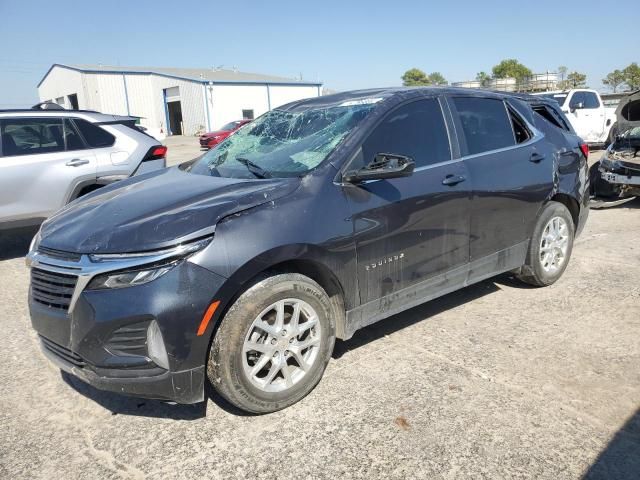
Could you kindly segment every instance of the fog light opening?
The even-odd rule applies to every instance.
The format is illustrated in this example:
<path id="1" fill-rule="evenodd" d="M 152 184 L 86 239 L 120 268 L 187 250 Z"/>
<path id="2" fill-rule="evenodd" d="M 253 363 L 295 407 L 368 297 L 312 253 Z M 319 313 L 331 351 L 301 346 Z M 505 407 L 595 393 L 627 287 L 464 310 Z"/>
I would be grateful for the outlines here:
<path id="1" fill-rule="evenodd" d="M 154 319 L 149 326 L 147 332 L 147 345 L 149 357 L 155 363 L 159 366 L 169 371 L 169 362 L 163 339 L 162 334 L 156 321 Z"/>

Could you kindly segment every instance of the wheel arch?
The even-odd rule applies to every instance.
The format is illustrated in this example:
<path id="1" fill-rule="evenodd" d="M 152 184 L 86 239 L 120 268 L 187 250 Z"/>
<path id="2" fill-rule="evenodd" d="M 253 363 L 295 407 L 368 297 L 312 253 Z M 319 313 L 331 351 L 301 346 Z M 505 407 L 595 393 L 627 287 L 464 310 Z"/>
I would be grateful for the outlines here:
<path id="1" fill-rule="evenodd" d="M 574 229 L 577 231 L 579 223 L 580 213 L 580 206 L 578 201 L 573 197 L 565 193 L 558 192 L 548 200 L 563 204 L 569 211 L 573 220 L 574 224 Z"/>
<path id="2" fill-rule="evenodd" d="M 216 297 L 224 299 L 214 317 L 208 340 L 210 346 L 223 318 L 231 307 L 241 295 L 253 285 L 265 277 L 280 273 L 298 273 L 306 276 L 320 285 L 327 294 L 330 300 L 330 307 L 335 321 L 337 338 L 344 338 L 346 323 L 346 306 L 349 302 L 346 296 L 343 284 L 335 273 L 336 264 L 333 270 L 326 262 L 319 259 L 316 250 L 319 248 L 309 245 L 298 245 L 283 247 L 265 252 L 250 260 L 240 267 L 232 274 Z M 295 251 L 299 255 L 291 255 Z M 317 255 L 311 255 L 312 251 Z M 301 253 L 306 251 L 307 255 Z"/>

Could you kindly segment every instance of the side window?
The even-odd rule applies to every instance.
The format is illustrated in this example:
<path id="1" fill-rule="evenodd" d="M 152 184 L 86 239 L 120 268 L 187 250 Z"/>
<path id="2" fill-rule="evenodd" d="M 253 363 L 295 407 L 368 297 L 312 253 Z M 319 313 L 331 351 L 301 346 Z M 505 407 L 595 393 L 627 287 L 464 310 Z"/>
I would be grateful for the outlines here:
<path id="1" fill-rule="evenodd" d="M 458 115 L 467 145 L 467 154 L 471 155 L 507 147 L 515 145 L 514 133 L 512 126 L 512 121 L 509 117 L 503 101 L 496 99 L 472 97 L 453 97 L 452 101 L 454 109 Z"/>
<path id="2" fill-rule="evenodd" d="M 80 132 L 87 144 L 92 148 L 107 147 L 113 145 L 115 141 L 115 137 L 98 126 L 81 119 L 74 119 L 73 122 Z"/>
<path id="3" fill-rule="evenodd" d="M 584 100 L 584 108 L 589 109 L 596 109 L 600 107 L 600 103 L 597 96 L 594 92 L 583 92 Z"/>
<path id="4" fill-rule="evenodd" d="M 437 99 L 427 99 L 409 103 L 391 111 L 369 136 L 362 146 L 364 165 L 369 164 L 378 153 L 392 153 L 411 157 L 414 161 L 417 168 L 451 159 L 449 140 L 441 108 Z"/>
<path id="5" fill-rule="evenodd" d="M 517 144 L 523 143 L 530 139 L 532 135 L 525 123 L 516 113 L 509 108 L 509 113 L 511 120 L 515 140 Z"/>
<path id="6" fill-rule="evenodd" d="M 574 92 L 569 103 L 569 108 L 573 110 L 574 109 L 575 109 L 578 104 L 581 103 L 585 104 L 585 99 L 584 92 Z"/>
<path id="7" fill-rule="evenodd" d="M 87 148 L 79 135 L 72 122 L 68 119 L 64 119 L 64 138 L 67 151 L 74 150 L 78 150 Z"/>
<path id="8" fill-rule="evenodd" d="M 254 110 L 252 109 L 243 109 L 242 112 L 242 118 L 244 119 L 248 119 L 253 120 L 254 118 Z"/>
<path id="9" fill-rule="evenodd" d="M 63 132 L 63 122 L 61 118 L 42 118 L 38 119 L 22 118 L 16 118 L 14 119 L 7 119 L 0 121 L 0 133 L 2 140 L 2 148 L 3 156 L 29 155 L 38 154 L 60 152 L 65 150 Z"/>

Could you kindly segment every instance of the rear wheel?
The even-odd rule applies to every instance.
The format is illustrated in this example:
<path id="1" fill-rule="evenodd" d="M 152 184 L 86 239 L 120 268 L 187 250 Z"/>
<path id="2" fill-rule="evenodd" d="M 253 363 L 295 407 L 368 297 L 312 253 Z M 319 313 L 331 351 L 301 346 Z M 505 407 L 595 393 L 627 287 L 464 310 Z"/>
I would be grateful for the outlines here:
<path id="1" fill-rule="evenodd" d="M 572 251 L 574 236 L 574 224 L 570 213 L 566 206 L 557 202 L 549 202 L 544 208 L 536 224 L 530 243 L 525 263 L 518 277 L 523 281 L 535 286 L 547 286 L 552 284 L 560 278 L 568 264 Z"/>
<path id="2" fill-rule="evenodd" d="M 335 340 L 335 323 L 331 317 L 329 297 L 316 282 L 300 274 L 277 274 L 260 280 L 242 294 L 225 315 L 212 343 L 207 369 L 209 380 L 218 393 L 238 408 L 253 413 L 266 413 L 276 411 L 291 405 L 306 396 L 318 383 L 331 356 Z"/>

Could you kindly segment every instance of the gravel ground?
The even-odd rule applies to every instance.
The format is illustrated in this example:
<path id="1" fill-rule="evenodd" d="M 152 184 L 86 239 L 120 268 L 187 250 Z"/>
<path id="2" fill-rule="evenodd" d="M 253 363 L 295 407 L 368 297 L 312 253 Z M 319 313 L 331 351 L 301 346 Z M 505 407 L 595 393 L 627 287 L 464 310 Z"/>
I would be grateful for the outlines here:
<path id="1" fill-rule="evenodd" d="M 545 478 L 640 479 L 640 200 L 614 208 L 592 211 L 587 227 L 576 243 L 571 262 L 563 278 L 554 286 L 542 289 L 527 288 L 506 274 L 470 287 L 388 319 L 360 332 L 349 342 L 339 342 L 321 384 L 299 404 L 275 414 L 244 417 L 217 398 L 197 406 L 175 406 L 100 392 L 59 372 L 41 356 L 27 312 L 28 273 L 22 258 L 32 232 L 0 234 L 0 282 L 2 286 L 0 363 L 0 478 L 221 478 Z M 192 142 L 172 150 L 183 155 L 191 154 Z"/>

